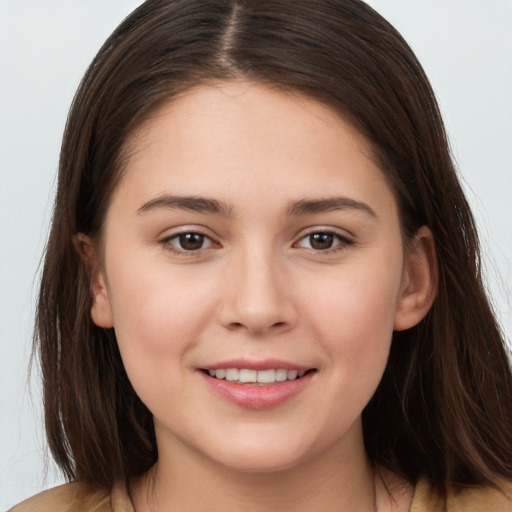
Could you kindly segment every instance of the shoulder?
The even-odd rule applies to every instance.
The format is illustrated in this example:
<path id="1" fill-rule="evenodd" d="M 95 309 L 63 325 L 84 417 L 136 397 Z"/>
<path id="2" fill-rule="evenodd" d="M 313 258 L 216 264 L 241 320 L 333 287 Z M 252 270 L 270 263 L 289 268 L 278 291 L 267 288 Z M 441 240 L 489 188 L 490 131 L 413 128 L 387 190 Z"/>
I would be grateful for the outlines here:
<path id="1" fill-rule="evenodd" d="M 504 482 L 499 490 L 493 487 L 461 487 L 450 491 L 447 496 L 448 512 L 512 512 L 512 482 Z"/>
<path id="2" fill-rule="evenodd" d="M 115 485 L 112 491 L 95 485 L 84 482 L 72 482 L 42 492 L 17 505 L 7 512 L 130 512 L 134 511 L 127 493 L 125 487 L 121 485 Z"/>
<path id="3" fill-rule="evenodd" d="M 432 486 L 426 479 L 422 479 L 416 485 L 414 497 L 410 512 L 512 512 L 512 482 L 504 482 L 501 487 L 501 490 L 488 486 L 478 487 L 455 487 L 450 489 L 444 494 Z"/>

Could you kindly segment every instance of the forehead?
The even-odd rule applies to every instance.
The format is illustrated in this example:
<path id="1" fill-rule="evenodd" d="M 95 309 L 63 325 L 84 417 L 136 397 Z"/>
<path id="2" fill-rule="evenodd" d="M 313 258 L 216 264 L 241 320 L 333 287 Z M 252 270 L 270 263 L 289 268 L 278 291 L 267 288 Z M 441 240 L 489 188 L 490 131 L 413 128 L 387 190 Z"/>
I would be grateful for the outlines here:
<path id="1" fill-rule="evenodd" d="M 286 195 L 288 200 L 301 200 L 305 195 L 325 196 L 341 185 L 356 196 L 377 185 L 381 186 L 384 178 L 373 157 L 370 145 L 365 138 L 336 112 L 322 103 L 293 92 L 287 92 L 256 83 L 237 81 L 194 87 L 160 107 L 151 118 L 139 127 L 130 137 L 127 144 L 125 174 L 121 181 L 131 183 L 138 194 L 146 194 L 149 200 L 158 193 L 170 193 L 184 195 L 214 195 L 222 200 L 232 192 L 238 198 L 243 193 L 256 197 L 260 194 Z"/>
<path id="2" fill-rule="evenodd" d="M 253 138 L 256 132 L 262 135 L 262 127 L 270 138 L 266 141 L 270 149 L 283 144 L 291 138 L 298 140 L 307 139 L 311 146 L 319 139 L 325 140 L 326 133 L 330 132 L 332 138 L 350 138 L 367 157 L 374 160 L 371 144 L 337 111 L 323 103 L 296 91 L 244 80 L 235 80 L 195 86 L 177 95 L 162 105 L 128 137 L 126 145 L 128 155 L 135 156 L 145 146 L 160 142 L 165 138 L 177 145 L 186 138 L 189 143 L 193 142 L 191 135 L 195 137 L 199 147 L 204 149 L 207 142 L 214 146 L 215 152 L 232 149 L 218 144 L 218 142 L 238 142 L 242 137 Z M 236 126 L 236 134 L 233 130 L 230 137 L 225 137 L 232 126 Z"/>

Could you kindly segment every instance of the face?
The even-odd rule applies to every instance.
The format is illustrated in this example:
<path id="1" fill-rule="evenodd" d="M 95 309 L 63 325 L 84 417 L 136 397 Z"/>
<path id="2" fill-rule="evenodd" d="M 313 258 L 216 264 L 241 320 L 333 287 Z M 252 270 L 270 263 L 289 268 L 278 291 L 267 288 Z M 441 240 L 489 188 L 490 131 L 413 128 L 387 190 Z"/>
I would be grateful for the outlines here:
<path id="1" fill-rule="evenodd" d="M 92 317 L 98 325 L 114 327 L 126 370 L 136 392 L 154 415 L 160 458 L 172 453 L 190 454 L 235 469 L 261 471 L 289 468 L 328 452 L 348 456 L 362 447 L 360 414 L 376 389 L 386 365 L 393 327 L 404 328 L 404 311 L 413 291 L 394 196 L 363 137 L 326 107 L 310 99 L 286 94 L 252 83 L 237 82 L 196 88 L 166 105 L 129 139 L 127 168 L 113 195 L 105 222 L 99 269 L 94 276 Z"/>

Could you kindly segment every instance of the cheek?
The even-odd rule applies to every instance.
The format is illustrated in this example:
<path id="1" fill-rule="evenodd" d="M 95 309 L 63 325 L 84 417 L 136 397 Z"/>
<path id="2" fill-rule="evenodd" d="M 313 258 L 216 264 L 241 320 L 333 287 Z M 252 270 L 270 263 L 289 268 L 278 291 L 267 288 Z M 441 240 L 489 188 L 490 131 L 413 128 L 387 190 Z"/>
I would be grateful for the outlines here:
<path id="1" fill-rule="evenodd" d="M 109 296 L 113 311 L 115 332 L 124 365 L 134 387 L 144 400 L 144 389 L 158 389 L 162 386 L 176 386 L 170 377 L 177 374 L 176 370 L 185 365 L 187 361 L 186 356 L 196 345 L 214 307 L 209 288 L 201 279 L 190 279 L 186 271 L 171 272 L 165 267 L 139 265 L 133 259 L 130 265 L 124 268 L 122 263 L 115 266 L 109 275 Z"/>
<path id="2" fill-rule="evenodd" d="M 401 278 L 401 263 L 397 262 L 392 269 L 374 265 L 370 272 L 364 265 L 347 269 L 340 278 L 330 280 L 334 285 L 317 287 L 318 293 L 310 297 L 308 302 L 309 308 L 308 315 L 315 330 L 315 336 L 322 344 L 325 352 L 330 357 L 332 366 L 340 371 L 340 378 L 355 383 L 363 389 L 365 381 L 370 388 L 377 386 L 386 365 L 392 336 L 394 318 Z"/>
<path id="3" fill-rule="evenodd" d="M 316 276 L 315 291 L 308 290 L 309 299 L 307 303 L 314 317 L 318 318 L 318 325 L 323 326 L 333 333 L 352 332 L 354 336 L 360 340 L 363 333 L 391 331 L 398 297 L 400 282 L 400 270 L 395 271 L 392 277 L 386 269 L 370 271 L 350 268 L 336 276 L 326 275 L 324 285 Z"/>

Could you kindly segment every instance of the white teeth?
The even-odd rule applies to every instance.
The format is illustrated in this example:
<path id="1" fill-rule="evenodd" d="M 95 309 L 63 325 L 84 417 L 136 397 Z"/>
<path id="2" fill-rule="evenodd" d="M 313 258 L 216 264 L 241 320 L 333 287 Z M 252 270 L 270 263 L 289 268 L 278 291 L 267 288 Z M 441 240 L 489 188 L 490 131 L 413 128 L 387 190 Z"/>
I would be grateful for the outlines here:
<path id="1" fill-rule="evenodd" d="M 239 376 L 238 380 L 243 383 L 252 383 L 256 382 L 257 378 L 257 373 L 259 373 L 255 370 L 245 369 L 240 369 L 239 372 Z"/>
<path id="2" fill-rule="evenodd" d="M 287 380 L 287 374 L 288 374 L 287 370 L 283 369 L 280 369 L 276 370 L 276 381 L 279 382 L 283 382 Z"/>
<path id="3" fill-rule="evenodd" d="M 294 380 L 304 376 L 306 372 L 305 370 L 297 371 L 299 370 L 273 369 L 256 371 L 258 370 L 246 369 L 229 368 L 227 369 L 208 370 L 208 374 L 212 377 L 242 384 L 248 383 L 269 384 Z"/>
<path id="4" fill-rule="evenodd" d="M 228 369 L 226 369 L 226 377 L 225 375 L 226 380 L 231 381 L 238 381 L 239 375 L 239 371 L 238 369 L 230 368 Z"/>
<path id="5" fill-rule="evenodd" d="M 297 370 L 289 370 L 287 373 L 287 379 L 289 380 L 293 380 L 297 378 L 298 372 Z"/>
<path id="6" fill-rule="evenodd" d="M 276 371 L 272 369 L 272 370 L 257 371 L 257 382 L 260 383 L 271 383 L 275 382 Z"/>

